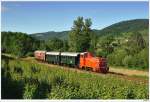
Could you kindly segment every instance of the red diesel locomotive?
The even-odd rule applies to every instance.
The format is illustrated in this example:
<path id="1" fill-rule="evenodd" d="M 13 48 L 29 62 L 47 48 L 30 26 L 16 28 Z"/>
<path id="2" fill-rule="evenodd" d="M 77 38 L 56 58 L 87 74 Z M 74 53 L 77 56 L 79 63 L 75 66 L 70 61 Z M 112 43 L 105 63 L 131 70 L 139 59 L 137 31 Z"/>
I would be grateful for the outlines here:
<path id="1" fill-rule="evenodd" d="M 95 72 L 107 73 L 109 71 L 109 67 L 108 67 L 106 58 L 100 57 L 94 57 L 92 53 L 88 52 L 79 53 L 69 52 L 52 52 L 40 51 L 36 51 L 35 50 L 34 55 L 37 60 L 43 61 L 54 64 L 63 65 L 73 66 L 75 68 L 86 69 L 86 68 L 90 69 Z"/>

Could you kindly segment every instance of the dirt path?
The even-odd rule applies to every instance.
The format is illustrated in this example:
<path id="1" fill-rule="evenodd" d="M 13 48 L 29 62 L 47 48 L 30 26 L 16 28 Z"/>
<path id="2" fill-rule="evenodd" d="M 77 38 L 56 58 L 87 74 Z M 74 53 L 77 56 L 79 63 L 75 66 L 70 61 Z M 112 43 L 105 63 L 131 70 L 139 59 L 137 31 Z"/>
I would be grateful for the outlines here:
<path id="1" fill-rule="evenodd" d="M 117 73 L 130 76 L 147 76 L 148 77 L 149 76 L 149 72 L 145 71 L 137 70 L 133 70 L 120 68 L 118 67 L 119 68 L 110 67 L 110 70 L 109 71 L 113 73 Z"/>

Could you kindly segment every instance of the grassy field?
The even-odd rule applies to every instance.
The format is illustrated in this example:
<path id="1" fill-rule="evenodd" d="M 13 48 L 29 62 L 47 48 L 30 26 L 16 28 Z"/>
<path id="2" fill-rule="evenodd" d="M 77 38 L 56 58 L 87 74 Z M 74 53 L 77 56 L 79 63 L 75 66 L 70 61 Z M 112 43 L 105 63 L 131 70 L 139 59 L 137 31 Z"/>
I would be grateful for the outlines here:
<path id="1" fill-rule="evenodd" d="M 109 71 L 123 74 L 130 76 L 135 76 L 148 77 L 149 75 L 148 69 L 146 72 L 146 70 L 142 70 L 130 69 L 122 67 L 117 67 L 111 66 Z"/>
<path id="2" fill-rule="evenodd" d="M 73 71 L 68 69 L 64 69 L 63 67 L 49 66 L 47 64 L 39 63 L 36 61 L 29 61 L 18 59 L 14 59 L 10 57 L 2 56 L 2 72 L 2 78 L 2 99 L 148 99 L 149 94 L 148 89 L 149 89 L 148 84 L 148 82 L 139 81 L 135 80 L 129 80 L 125 78 L 120 78 L 119 76 L 115 76 L 110 74 L 94 74 L 90 72 L 86 73 L 81 73 L 76 70 Z"/>

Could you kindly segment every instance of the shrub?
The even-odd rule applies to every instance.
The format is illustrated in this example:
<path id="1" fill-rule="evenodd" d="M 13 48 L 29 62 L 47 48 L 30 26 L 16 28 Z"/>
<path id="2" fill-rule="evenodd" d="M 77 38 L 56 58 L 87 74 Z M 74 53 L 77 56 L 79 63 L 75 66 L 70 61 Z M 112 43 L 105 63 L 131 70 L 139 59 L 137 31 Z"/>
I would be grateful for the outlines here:
<path id="1" fill-rule="evenodd" d="M 110 64 L 118 66 L 122 66 L 123 65 L 122 61 L 127 54 L 125 50 L 119 49 L 115 49 L 117 50 L 108 56 L 108 60 Z"/>
<path id="2" fill-rule="evenodd" d="M 129 67 L 131 67 L 136 64 L 132 63 L 134 62 L 133 56 L 129 55 L 125 57 L 122 62 L 124 66 Z"/>
<path id="3" fill-rule="evenodd" d="M 35 92 L 37 88 L 37 86 L 33 84 L 34 85 L 26 84 L 25 86 L 25 90 L 23 95 L 23 99 L 33 99 L 34 97 Z"/>

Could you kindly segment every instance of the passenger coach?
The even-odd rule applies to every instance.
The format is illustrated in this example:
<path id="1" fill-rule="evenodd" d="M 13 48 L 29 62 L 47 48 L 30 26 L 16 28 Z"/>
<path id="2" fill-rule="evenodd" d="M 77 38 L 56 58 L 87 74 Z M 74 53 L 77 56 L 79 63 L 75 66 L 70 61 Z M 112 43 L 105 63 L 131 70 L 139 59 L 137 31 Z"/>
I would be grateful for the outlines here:
<path id="1" fill-rule="evenodd" d="M 60 52 L 46 52 L 46 61 L 49 63 L 56 64 L 60 64 Z"/>
<path id="2" fill-rule="evenodd" d="M 67 65 L 75 67 L 78 67 L 79 63 L 79 59 L 80 55 L 79 53 L 65 52 L 61 52 L 61 62 L 59 62 L 63 65 Z"/>

